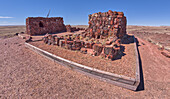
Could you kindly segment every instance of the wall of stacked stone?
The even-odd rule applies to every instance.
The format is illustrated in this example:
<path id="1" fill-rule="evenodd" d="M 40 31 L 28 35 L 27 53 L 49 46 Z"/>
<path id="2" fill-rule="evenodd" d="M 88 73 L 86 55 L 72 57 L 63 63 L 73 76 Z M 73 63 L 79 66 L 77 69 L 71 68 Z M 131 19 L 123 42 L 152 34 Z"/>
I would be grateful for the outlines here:
<path id="1" fill-rule="evenodd" d="M 127 22 L 123 12 L 119 12 L 108 10 L 110 11 L 102 13 L 100 12 L 92 14 L 90 14 L 88 18 L 89 18 L 89 26 L 88 31 L 90 32 L 90 36 L 93 37 L 98 38 L 101 36 L 99 35 L 104 36 L 115 36 L 119 38 L 122 38 L 126 33 L 126 24 Z"/>
<path id="2" fill-rule="evenodd" d="M 49 18 L 39 17 L 28 17 L 26 20 L 26 33 L 30 35 L 40 35 L 48 33 L 51 33 L 62 32 L 66 31 L 66 28 L 63 22 L 63 18 L 61 17 L 53 17 Z"/>

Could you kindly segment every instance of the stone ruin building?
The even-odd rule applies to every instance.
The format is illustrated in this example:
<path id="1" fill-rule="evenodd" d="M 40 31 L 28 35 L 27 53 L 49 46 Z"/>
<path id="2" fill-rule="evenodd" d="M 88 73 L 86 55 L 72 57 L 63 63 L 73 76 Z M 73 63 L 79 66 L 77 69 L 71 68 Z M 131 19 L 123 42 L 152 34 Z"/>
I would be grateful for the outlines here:
<path id="1" fill-rule="evenodd" d="M 66 25 L 65 27 L 63 19 L 62 17 L 53 17 L 49 18 L 41 17 L 28 17 L 26 20 L 26 33 L 30 35 L 42 35 L 48 33 L 54 33 L 63 32 L 67 32 L 65 31 L 71 32 L 80 30 L 80 28 L 71 27 L 70 25 Z"/>
<path id="2" fill-rule="evenodd" d="M 109 10 L 108 12 L 104 12 L 102 13 L 100 12 L 92 14 L 89 15 L 89 23 L 88 21 L 89 26 L 85 31 L 78 34 L 74 34 L 74 33 L 66 35 L 59 36 L 55 35 L 50 35 L 48 30 L 50 30 L 50 32 L 66 31 L 71 32 L 77 29 L 73 28 L 69 25 L 65 26 L 63 23 L 63 19 L 61 18 L 53 18 L 49 20 L 44 19 L 44 21 L 40 21 L 38 17 L 37 19 L 31 18 L 27 18 L 27 33 L 32 35 L 37 34 L 43 34 L 48 33 L 42 38 L 43 42 L 50 45 L 54 45 L 62 47 L 66 49 L 73 50 L 78 50 L 85 54 L 89 54 L 95 56 L 100 56 L 104 58 L 111 59 L 111 60 L 115 58 L 120 52 L 121 40 L 126 34 L 126 17 L 125 17 L 123 12 L 118 12 Z M 47 28 L 41 29 L 42 26 Z M 32 20 L 36 20 L 35 22 Z M 40 26 L 40 29 L 36 29 L 39 28 Z M 33 26 L 28 26 L 31 25 Z M 36 27 L 31 27 L 34 26 Z"/>

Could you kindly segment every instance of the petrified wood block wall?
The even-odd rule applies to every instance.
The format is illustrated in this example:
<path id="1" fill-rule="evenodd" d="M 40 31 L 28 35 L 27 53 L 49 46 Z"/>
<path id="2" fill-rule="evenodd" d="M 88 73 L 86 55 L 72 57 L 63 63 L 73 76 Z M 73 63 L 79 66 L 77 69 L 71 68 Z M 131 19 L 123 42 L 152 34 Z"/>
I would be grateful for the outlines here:
<path id="1" fill-rule="evenodd" d="M 125 17 L 123 12 L 119 12 L 108 10 L 110 11 L 102 13 L 100 12 L 92 14 L 89 15 L 89 31 L 91 36 L 95 37 L 100 35 L 107 36 L 115 36 L 119 38 L 123 37 L 126 33 L 126 17 Z"/>
<path id="2" fill-rule="evenodd" d="M 26 33 L 30 35 L 39 35 L 49 33 L 63 32 L 66 31 L 66 28 L 63 22 L 63 18 L 61 17 L 53 17 L 49 18 L 39 17 L 28 17 L 26 20 Z"/>

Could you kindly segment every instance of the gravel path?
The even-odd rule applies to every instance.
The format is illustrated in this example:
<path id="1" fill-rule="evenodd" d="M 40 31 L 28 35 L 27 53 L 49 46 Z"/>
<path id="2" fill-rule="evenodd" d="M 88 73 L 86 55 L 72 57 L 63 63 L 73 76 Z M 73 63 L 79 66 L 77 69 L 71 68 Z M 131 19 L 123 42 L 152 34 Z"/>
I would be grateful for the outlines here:
<path id="1" fill-rule="evenodd" d="M 162 55 L 158 54 L 160 59 L 161 58 L 165 60 L 161 60 L 162 63 L 158 64 L 150 65 L 154 62 L 161 62 L 158 60 L 150 60 L 146 65 L 148 55 L 153 55 L 151 54 L 147 54 L 151 52 L 144 50 L 149 48 L 146 45 L 148 44 L 144 42 L 146 47 L 140 46 L 139 48 L 142 60 L 144 77 L 145 90 L 141 91 L 135 92 L 101 81 L 71 70 L 67 68 L 53 62 L 39 55 L 24 47 L 24 43 L 21 39 L 17 37 L 5 39 L 0 39 L 0 98 L 5 99 L 13 99 L 24 98 L 29 99 L 46 98 L 53 99 L 57 98 L 61 99 L 66 98 L 118 98 L 116 99 L 123 98 L 147 98 L 166 98 L 170 97 L 170 80 L 168 80 L 169 74 L 168 59 Z M 157 71 L 162 70 L 159 72 Z M 156 74 L 159 73 L 159 77 L 158 74 Z M 157 66 L 160 65 L 162 66 Z"/>

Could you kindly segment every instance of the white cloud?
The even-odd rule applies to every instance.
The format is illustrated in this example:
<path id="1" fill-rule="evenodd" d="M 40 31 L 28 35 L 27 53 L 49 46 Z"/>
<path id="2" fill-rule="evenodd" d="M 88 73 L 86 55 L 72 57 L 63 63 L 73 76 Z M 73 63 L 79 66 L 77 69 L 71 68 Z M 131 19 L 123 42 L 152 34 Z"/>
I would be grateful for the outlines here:
<path id="1" fill-rule="evenodd" d="M 0 21 L 0 26 L 13 25 L 26 25 L 24 23 L 14 22 L 2 21 Z"/>
<path id="2" fill-rule="evenodd" d="M 4 16 L 0 16 L 0 18 L 14 18 L 12 17 Z"/>

